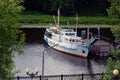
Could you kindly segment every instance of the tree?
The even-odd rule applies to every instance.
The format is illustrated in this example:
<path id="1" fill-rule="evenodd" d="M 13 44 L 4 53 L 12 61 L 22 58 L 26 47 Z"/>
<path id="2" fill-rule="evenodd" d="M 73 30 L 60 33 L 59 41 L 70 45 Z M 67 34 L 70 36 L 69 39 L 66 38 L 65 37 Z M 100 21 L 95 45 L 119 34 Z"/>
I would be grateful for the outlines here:
<path id="1" fill-rule="evenodd" d="M 113 76 L 113 71 L 114 69 L 118 69 L 120 72 L 120 58 L 119 60 L 120 56 L 120 49 L 116 50 L 114 50 L 109 53 L 111 57 L 108 58 L 107 64 L 107 68 L 106 73 L 103 79 L 104 80 L 112 80 Z M 111 30 L 114 36 L 120 41 L 120 25 L 119 25 L 115 27 L 110 28 L 112 29 Z"/>
<path id="2" fill-rule="evenodd" d="M 120 25 L 118 25 L 116 26 L 111 28 L 111 30 L 114 36 L 120 41 Z"/>
<path id="3" fill-rule="evenodd" d="M 21 52 L 22 50 L 22 45 L 24 42 L 24 38 L 25 40 L 23 32 L 18 29 L 20 25 L 17 19 L 17 18 L 19 14 L 23 8 L 24 7 L 20 6 L 21 2 L 24 2 L 21 0 L 0 0 L 0 80 L 13 80 L 12 77 L 14 76 L 15 72 L 12 70 L 16 67 L 15 66 L 13 59 L 15 52 Z"/>
<path id="4" fill-rule="evenodd" d="M 51 14 L 53 15 L 54 13 L 55 15 L 57 10 L 59 7 L 62 13 L 62 15 L 67 16 L 69 15 L 70 17 L 71 15 L 74 16 L 77 11 L 79 14 L 79 15 L 83 15 L 86 16 L 84 15 L 90 16 L 91 14 L 91 16 L 99 14 L 106 15 L 107 12 L 106 9 L 108 6 L 108 0 L 25 0 L 25 3 L 24 1 L 23 5 L 26 9 L 26 11 L 36 11 L 42 13 Z"/>
<path id="5" fill-rule="evenodd" d="M 119 61 L 120 53 L 120 49 L 118 50 L 114 50 L 110 52 L 111 57 L 108 58 L 107 63 L 107 68 L 106 73 L 103 78 L 103 80 L 113 80 L 113 71 L 114 69 L 118 69 L 120 72 L 120 59 Z"/>
<path id="6" fill-rule="evenodd" d="M 114 17 L 120 19 L 120 0 L 110 0 L 111 4 L 108 10 L 106 11 L 108 11 L 108 15 L 112 17 Z"/>
<path id="7" fill-rule="evenodd" d="M 105 15 L 106 13 L 106 9 L 108 5 L 108 1 L 106 0 L 81 0 L 77 1 L 79 0 L 73 0 L 76 2 L 74 4 L 77 12 L 81 15 L 87 16 L 87 15 L 89 16 L 102 15 L 100 14 Z"/>
<path id="8" fill-rule="evenodd" d="M 74 4 L 74 0 L 60 0 L 59 5 L 61 12 L 61 14 L 66 16 L 75 15 L 76 11 L 75 10 Z"/>

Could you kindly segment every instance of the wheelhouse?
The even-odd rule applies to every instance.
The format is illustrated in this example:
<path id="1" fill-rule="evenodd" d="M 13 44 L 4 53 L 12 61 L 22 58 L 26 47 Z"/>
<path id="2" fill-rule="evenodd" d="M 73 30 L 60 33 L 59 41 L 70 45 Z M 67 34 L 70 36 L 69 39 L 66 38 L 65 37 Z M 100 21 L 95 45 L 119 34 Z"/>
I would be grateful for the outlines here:
<path id="1" fill-rule="evenodd" d="M 67 36 L 71 36 L 75 37 L 76 36 L 76 32 L 72 29 L 65 29 L 62 31 L 62 35 Z"/>

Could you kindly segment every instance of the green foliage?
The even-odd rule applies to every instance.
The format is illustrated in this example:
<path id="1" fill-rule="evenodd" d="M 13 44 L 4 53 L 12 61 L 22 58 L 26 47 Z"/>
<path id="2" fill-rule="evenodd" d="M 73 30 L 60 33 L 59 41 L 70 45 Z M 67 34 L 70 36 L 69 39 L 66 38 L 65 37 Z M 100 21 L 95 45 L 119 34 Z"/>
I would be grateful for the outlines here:
<path id="1" fill-rule="evenodd" d="M 112 50 L 109 54 L 115 59 L 113 60 L 117 60 L 120 56 L 120 49 L 116 50 Z"/>
<path id="2" fill-rule="evenodd" d="M 13 60 L 14 54 L 17 50 L 17 52 L 21 52 L 22 48 L 22 45 L 24 41 L 24 35 L 20 30 L 19 32 L 18 28 L 20 25 L 18 23 L 17 17 L 19 13 L 23 8 L 24 7 L 20 6 L 20 3 L 23 1 L 21 0 L 0 0 L 0 80 L 13 80 L 12 77 L 14 76 L 14 72 L 13 70 L 15 67 L 14 61 Z"/>
<path id="3" fill-rule="evenodd" d="M 103 80 L 112 80 L 114 76 L 113 73 L 114 69 L 116 69 L 120 71 L 120 62 L 119 57 L 120 59 L 120 49 L 116 50 L 112 50 L 110 53 L 110 56 L 112 56 L 108 58 L 107 63 L 107 68 L 106 73 L 103 78 Z"/>
<path id="4" fill-rule="evenodd" d="M 109 16 L 113 17 L 118 18 L 120 19 L 120 0 L 109 0 L 111 1 L 111 5 L 107 11 L 108 11 Z"/>
<path id="5" fill-rule="evenodd" d="M 26 12 L 22 13 L 19 17 L 20 18 L 18 18 L 21 23 L 54 23 L 54 20 L 52 15 L 47 15 L 43 14 L 45 15 L 39 13 L 33 12 Z M 93 16 L 95 17 L 91 17 L 87 16 L 89 17 L 86 17 L 82 16 L 84 17 L 79 16 L 78 23 L 81 24 L 118 24 L 119 22 L 119 20 L 114 18 L 110 18 L 103 16 L 105 17 L 98 16 L 100 17 Z M 67 24 L 67 21 L 71 22 L 69 23 L 71 24 L 75 24 L 76 22 L 75 17 L 70 17 L 60 16 L 60 24 Z M 57 20 L 57 15 L 56 18 Z"/>
<path id="6" fill-rule="evenodd" d="M 76 12 L 81 15 L 85 15 L 83 16 L 89 15 L 87 16 L 93 15 L 91 16 L 100 14 L 105 15 L 106 15 L 106 9 L 108 6 L 108 0 L 91 0 L 93 1 L 89 0 L 25 0 L 24 4 L 23 4 L 26 9 L 26 11 L 32 10 L 30 11 L 36 11 L 41 13 L 54 14 L 57 12 L 58 8 L 60 8 L 62 12 L 61 15 L 66 16 L 71 15 L 75 15 Z"/>
<path id="7" fill-rule="evenodd" d="M 119 61 L 120 54 L 120 50 L 115 50 L 111 51 L 110 55 L 112 56 L 108 58 L 107 63 L 107 68 L 106 73 L 103 78 L 103 80 L 112 80 L 113 76 L 113 70 L 116 69 L 120 70 L 120 66 L 119 68 L 120 64 L 120 59 Z"/>
<path id="8" fill-rule="evenodd" d="M 59 6 L 61 10 L 61 15 L 65 15 L 68 16 L 72 14 L 75 14 L 76 13 L 74 4 L 74 0 L 60 0 L 59 5 Z"/>
<path id="9" fill-rule="evenodd" d="M 107 70 L 105 71 L 107 71 L 104 77 L 103 76 L 103 80 L 111 80 L 113 75 L 112 73 L 114 69 L 114 63 L 112 59 L 113 58 L 108 58 L 107 63 L 108 63 L 107 66 Z"/>
<path id="10" fill-rule="evenodd" d="M 111 28 L 111 30 L 114 36 L 120 41 L 120 25 L 118 25 L 116 26 Z"/>
<path id="11" fill-rule="evenodd" d="M 113 70 L 116 69 L 120 71 L 120 49 L 116 50 L 112 50 L 110 53 L 110 57 L 111 56 L 108 60 L 107 62 L 108 66 L 107 64 L 107 70 L 105 71 L 107 71 L 103 79 L 104 80 L 112 80 L 113 76 Z M 120 40 L 120 25 L 119 25 L 115 27 L 110 28 L 112 29 L 111 30 L 114 36 L 119 40 Z M 120 76 L 119 74 L 118 76 Z"/>

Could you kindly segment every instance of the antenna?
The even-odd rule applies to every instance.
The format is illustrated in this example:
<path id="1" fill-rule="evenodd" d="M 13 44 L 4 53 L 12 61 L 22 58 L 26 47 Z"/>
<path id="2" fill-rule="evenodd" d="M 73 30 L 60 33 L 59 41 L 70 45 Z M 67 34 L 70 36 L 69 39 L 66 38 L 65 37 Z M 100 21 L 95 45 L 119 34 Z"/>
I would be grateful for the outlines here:
<path id="1" fill-rule="evenodd" d="M 98 28 L 98 36 L 100 39 L 100 26 L 98 26 L 97 30 Z"/>
<path id="2" fill-rule="evenodd" d="M 87 40 L 89 40 L 89 26 L 87 29 Z"/>
<path id="3" fill-rule="evenodd" d="M 58 29 L 59 27 L 59 19 L 60 13 L 60 9 L 58 9 Z"/>
<path id="4" fill-rule="evenodd" d="M 68 29 L 70 27 L 69 22 L 68 20 L 67 23 Z"/>
<path id="5" fill-rule="evenodd" d="M 56 27 L 57 25 L 56 20 L 54 14 L 53 17 Z"/>
<path id="6" fill-rule="evenodd" d="M 78 21 L 78 13 L 76 13 L 76 36 L 77 38 L 77 33 Z"/>

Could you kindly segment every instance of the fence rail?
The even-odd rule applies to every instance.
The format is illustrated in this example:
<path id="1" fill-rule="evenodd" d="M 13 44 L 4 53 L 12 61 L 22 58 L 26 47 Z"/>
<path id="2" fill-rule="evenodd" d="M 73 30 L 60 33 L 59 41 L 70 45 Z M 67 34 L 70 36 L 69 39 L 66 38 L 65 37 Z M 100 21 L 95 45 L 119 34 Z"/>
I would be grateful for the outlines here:
<path id="1" fill-rule="evenodd" d="M 52 75 L 44 76 L 44 80 L 102 80 L 103 76 L 104 73 L 96 73 L 94 74 L 78 74 L 64 75 Z M 13 80 L 30 80 L 30 77 L 28 76 L 18 76 L 13 78 L 15 79 Z M 33 80 L 41 80 L 41 75 L 39 76 L 35 76 L 34 75 Z"/>

